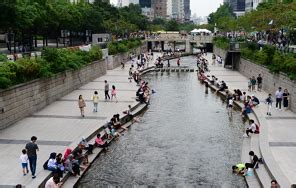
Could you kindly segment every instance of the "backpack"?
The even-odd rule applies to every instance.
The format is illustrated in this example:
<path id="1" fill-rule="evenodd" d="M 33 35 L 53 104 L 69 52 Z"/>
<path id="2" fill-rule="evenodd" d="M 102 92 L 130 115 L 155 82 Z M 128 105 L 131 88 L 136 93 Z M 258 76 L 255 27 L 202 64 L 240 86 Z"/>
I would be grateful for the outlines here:
<path id="1" fill-rule="evenodd" d="M 258 124 L 255 124 L 256 126 L 255 134 L 259 134 L 260 133 L 259 126 Z"/>

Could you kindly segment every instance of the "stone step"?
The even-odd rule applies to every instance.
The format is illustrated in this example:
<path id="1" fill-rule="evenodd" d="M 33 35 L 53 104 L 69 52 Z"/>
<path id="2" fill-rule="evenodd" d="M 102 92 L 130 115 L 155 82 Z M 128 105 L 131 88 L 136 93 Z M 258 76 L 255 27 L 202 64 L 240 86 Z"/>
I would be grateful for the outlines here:
<path id="1" fill-rule="evenodd" d="M 250 160 L 249 155 L 250 154 L 248 154 L 251 149 L 250 147 L 251 141 L 250 139 L 243 139 L 242 149 L 241 158 L 241 162 L 244 163 Z M 253 175 L 254 176 L 245 176 L 245 179 L 247 183 L 249 188 L 259 188 L 261 187 L 258 179 L 257 176 Z"/>
<path id="2" fill-rule="evenodd" d="M 259 180 L 261 185 L 265 187 L 271 186 L 270 185 L 270 181 L 271 183 L 272 178 L 269 173 L 268 170 L 264 164 L 259 164 L 259 168 L 255 169 L 254 171 L 257 176 Z M 261 154 L 260 150 L 259 141 L 260 134 L 252 134 L 251 139 L 250 145 L 250 149 L 260 158 L 262 157 L 264 160 L 264 158 Z M 252 113 L 248 115 L 250 119 L 254 119 L 257 124 L 258 120 L 257 117 Z M 249 138 L 244 138 L 247 139 Z"/>

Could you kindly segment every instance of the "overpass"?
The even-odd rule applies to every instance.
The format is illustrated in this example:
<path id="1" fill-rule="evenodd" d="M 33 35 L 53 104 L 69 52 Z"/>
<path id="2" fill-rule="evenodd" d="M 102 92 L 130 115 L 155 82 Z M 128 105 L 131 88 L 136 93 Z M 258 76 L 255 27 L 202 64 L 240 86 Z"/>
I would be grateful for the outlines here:
<path id="1" fill-rule="evenodd" d="M 212 44 L 213 39 L 213 35 L 199 35 L 181 34 L 178 32 L 166 32 L 164 33 L 163 33 L 152 35 L 146 37 L 146 40 L 148 44 L 148 49 L 152 49 L 160 44 L 161 50 L 164 51 L 164 47 L 165 45 L 172 46 L 174 52 L 175 51 L 176 45 L 176 43 L 181 43 L 185 44 L 185 52 L 188 53 L 192 53 L 194 47 L 201 48 L 205 48 L 210 44 Z"/>

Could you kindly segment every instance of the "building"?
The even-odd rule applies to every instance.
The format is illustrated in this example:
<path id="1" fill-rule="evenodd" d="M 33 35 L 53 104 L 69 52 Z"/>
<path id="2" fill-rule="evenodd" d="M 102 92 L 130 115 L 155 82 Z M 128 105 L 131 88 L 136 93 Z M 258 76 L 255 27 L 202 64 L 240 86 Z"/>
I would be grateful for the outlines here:
<path id="1" fill-rule="evenodd" d="M 169 0 L 153 0 L 152 5 L 152 7 L 154 11 L 154 18 L 159 18 L 166 19 L 170 18 L 172 10 L 171 2 L 173 1 Z"/>
<path id="2" fill-rule="evenodd" d="M 151 8 L 151 0 L 139 0 L 139 3 L 141 7 L 142 8 L 148 7 L 146 8 Z"/>
<path id="3" fill-rule="evenodd" d="M 93 3 L 96 1 L 94 0 L 85 0 L 85 2 L 89 3 Z M 80 2 L 80 0 L 70 0 L 71 3 L 76 3 Z M 110 0 L 101 0 L 102 2 L 106 2 L 110 4 Z"/>
<path id="4" fill-rule="evenodd" d="M 246 0 L 245 7 L 246 12 L 248 12 L 256 9 L 258 5 L 262 2 L 264 2 L 264 0 Z"/>
<path id="5" fill-rule="evenodd" d="M 142 10 L 142 14 L 147 17 L 148 17 L 149 21 L 153 21 L 154 17 L 154 9 L 147 7 L 143 7 Z"/>
<path id="6" fill-rule="evenodd" d="M 191 16 L 190 1 L 191 0 L 184 0 L 184 11 L 185 15 L 184 19 L 186 19 L 183 21 L 187 22 L 190 21 Z"/>
<path id="7" fill-rule="evenodd" d="M 246 4 L 246 0 L 224 0 L 224 3 L 228 3 L 231 7 L 232 8 L 234 13 L 238 16 L 244 15 L 245 11 Z"/>
<path id="8" fill-rule="evenodd" d="M 184 0 L 172 0 L 172 11 L 171 18 L 176 20 L 180 22 L 184 22 L 185 17 L 184 4 Z"/>
<path id="9" fill-rule="evenodd" d="M 128 6 L 132 3 L 135 4 L 139 4 L 139 0 L 118 0 L 117 7 L 121 7 Z"/>

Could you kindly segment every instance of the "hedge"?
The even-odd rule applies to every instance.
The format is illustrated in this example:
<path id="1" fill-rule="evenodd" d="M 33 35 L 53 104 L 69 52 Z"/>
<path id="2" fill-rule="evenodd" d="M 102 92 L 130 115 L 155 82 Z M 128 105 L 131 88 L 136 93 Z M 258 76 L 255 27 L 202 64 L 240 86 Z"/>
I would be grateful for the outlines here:
<path id="1" fill-rule="evenodd" d="M 258 44 L 255 42 L 246 42 L 242 45 L 240 45 L 241 58 L 242 57 L 248 59 L 257 64 L 263 65 L 267 67 L 272 73 L 278 73 L 282 72 L 286 74 L 292 80 L 296 80 L 296 54 L 294 53 L 283 53 L 277 50 L 276 47 L 269 45 L 264 45 L 262 49 L 260 49 Z M 214 40 L 214 45 L 218 47 L 226 50 L 229 49 L 229 39 L 228 39 L 224 37 L 216 37 Z"/>
<path id="2" fill-rule="evenodd" d="M 141 40 L 137 39 L 128 39 L 130 40 L 126 40 L 117 42 L 113 42 L 108 44 L 108 50 L 110 55 L 117 55 L 115 54 L 127 52 L 131 49 L 139 47 L 142 43 Z"/>
<path id="3" fill-rule="evenodd" d="M 58 73 L 63 72 L 69 70 L 76 70 L 87 64 L 89 64 L 94 61 L 102 59 L 102 52 L 100 48 L 94 45 L 89 52 L 82 51 L 77 48 L 73 49 L 67 49 L 47 48 L 42 52 L 42 56 L 35 58 L 23 58 L 13 62 L 4 61 L 5 59 L 0 63 L 0 88 L 3 89 L 10 87 L 10 86 L 22 83 L 39 78 L 47 78 L 52 76 Z"/>

